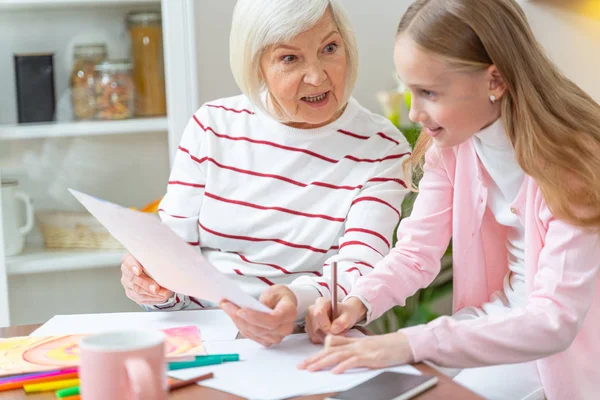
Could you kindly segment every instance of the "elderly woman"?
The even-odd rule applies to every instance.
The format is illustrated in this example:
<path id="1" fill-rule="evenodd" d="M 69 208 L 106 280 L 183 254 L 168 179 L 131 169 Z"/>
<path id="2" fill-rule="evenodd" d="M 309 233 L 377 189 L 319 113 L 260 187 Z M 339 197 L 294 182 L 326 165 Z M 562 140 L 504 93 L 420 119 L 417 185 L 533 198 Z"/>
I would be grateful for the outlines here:
<path id="1" fill-rule="evenodd" d="M 160 206 L 160 216 L 165 224 L 191 245 L 197 247 L 209 262 L 274 311 L 268 314 L 242 309 L 227 301 L 221 304 L 244 335 L 267 346 L 281 341 L 307 313 L 308 307 L 320 297 L 330 298 L 329 278 L 331 262 L 337 262 L 340 300 L 348 293 L 358 277 L 368 273 L 390 249 L 390 241 L 400 216 L 400 206 L 407 189 L 401 178 L 401 166 L 411 149 L 400 132 L 384 118 L 368 111 L 351 97 L 357 70 L 357 53 L 354 35 L 345 14 L 337 0 L 306 0 L 300 3 L 296 0 L 239 0 L 234 11 L 230 41 L 230 62 L 233 74 L 244 95 L 208 102 L 194 114 L 185 130 L 175 159 L 166 194 Z M 122 283 L 130 299 L 151 309 L 173 310 L 207 307 L 207 302 L 172 292 L 160 286 L 144 273 L 143 267 L 130 255 L 125 255 L 122 265 Z"/>

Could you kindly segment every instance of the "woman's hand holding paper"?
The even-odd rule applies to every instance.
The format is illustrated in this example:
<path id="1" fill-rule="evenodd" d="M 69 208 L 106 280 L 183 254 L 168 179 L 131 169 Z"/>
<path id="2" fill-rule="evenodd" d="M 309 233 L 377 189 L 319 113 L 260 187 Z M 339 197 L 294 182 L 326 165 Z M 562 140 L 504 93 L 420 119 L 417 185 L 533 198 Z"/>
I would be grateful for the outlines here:
<path id="1" fill-rule="evenodd" d="M 267 347 L 281 342 L 285 337 L 293 332 L 297 315 L 297 300 L 295 295 L 286 285 L 275 285 L 266 289 L 259 298 L 260 302 L 274 310 L 270 313 L 265 313 L 245 308 L 241 308 L 230 302 L 225 300 L 221 302 L 219 306 L 230 316 L 242 335 L 247 338 L 251 339 Z"/>
<path id="2" fill-rule="evenodd" d="M 121 282 L 128 298 L 141 305 L 153 305 L 165 303 L 174 293 L 167 289 L 162 287 L 145 273 L 143 266 L 129 253 L 123 256 L 121 267 L 122 275 Z"/>

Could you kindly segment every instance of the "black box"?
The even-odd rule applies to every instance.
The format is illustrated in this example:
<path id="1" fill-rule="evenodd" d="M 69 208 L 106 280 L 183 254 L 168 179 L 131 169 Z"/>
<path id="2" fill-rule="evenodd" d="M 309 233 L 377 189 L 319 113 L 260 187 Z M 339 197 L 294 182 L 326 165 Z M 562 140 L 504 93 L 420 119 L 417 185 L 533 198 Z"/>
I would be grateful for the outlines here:
<path id="1" fill-rule="evenodd" d="M 14 63 L 15 69 L 18 118 L 18 123 L 42 122 L 54 120 L 56 103 L 55 98 L 53 55 L 52 53 L 37 53 L 35 54 L 28 54 L 14 55 Z"/>

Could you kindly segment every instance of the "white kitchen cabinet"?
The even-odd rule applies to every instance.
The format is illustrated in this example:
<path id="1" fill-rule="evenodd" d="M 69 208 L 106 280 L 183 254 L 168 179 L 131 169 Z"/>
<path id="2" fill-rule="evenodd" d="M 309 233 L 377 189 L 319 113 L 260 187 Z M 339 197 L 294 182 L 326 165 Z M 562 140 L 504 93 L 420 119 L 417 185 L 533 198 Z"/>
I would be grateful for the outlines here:
<path id="1" fill-rule="evenodd" d="M 0 74 L 3 84 L 0 93 L 0 178 L 18 178 L 20 188 L 32 197 L 36 210 L 83 211 L 81 207 L 67 191 L 67 187 L 73 187 L 127 206 L 140 207 L 164 194 L 172 157 L 188 119 L 199 106 L 198 101 L 195 12 L 198 2 L 184 0 L 0 0 Z M 119 266 L 123 251 L 49 250 L 44 248 L 38 227 L 27 238 L 25 250 L 21 254 L 5 257 L 3 249 L 3 234 L 0 228 L 0 325 L 41 322 L 55 314 L 77 312 L 94 312 L 134 310 L 138 307 L 125 298 L 119 279 Z M 78 43 L 105 42 L 111 59 L 129 58 L 129 37 L 124 18 L 131 10 L 161 10 L 166 83 L 167 115 L 163 117 L 137 118 L 118 121 L 91 121 L 75 122 L 65 110 L 69 105 L 68 80 L 71 72 L 73 46 Z M 13 53 L 53 52 L 57 121 L 49 123 L 17 124 L 17 116 Z M 0 227 L 3 220 L 0 206 Z"/>

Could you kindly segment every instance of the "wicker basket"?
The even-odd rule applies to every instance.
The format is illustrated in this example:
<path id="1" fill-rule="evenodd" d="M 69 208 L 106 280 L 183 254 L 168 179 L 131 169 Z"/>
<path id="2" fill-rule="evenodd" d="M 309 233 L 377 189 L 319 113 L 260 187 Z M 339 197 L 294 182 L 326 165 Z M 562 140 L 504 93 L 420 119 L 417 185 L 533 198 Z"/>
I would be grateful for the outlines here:
<path id="1" fill-rule="evenodd" d="M 65 212 L 37 212 L 36 216 L 44 239 L 45 247 L 49 248 L 60 249 L 72 248 L 79 249 L 90 249 L 121 250 L 125 248 L 115 239 L 110 234 L 93 216 L 87 213 Z"/>

